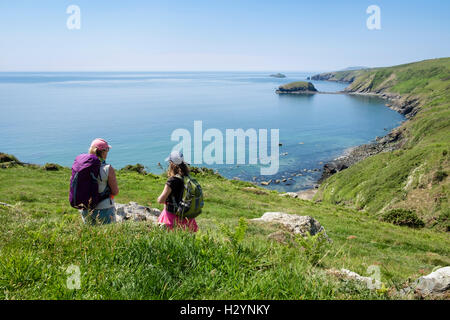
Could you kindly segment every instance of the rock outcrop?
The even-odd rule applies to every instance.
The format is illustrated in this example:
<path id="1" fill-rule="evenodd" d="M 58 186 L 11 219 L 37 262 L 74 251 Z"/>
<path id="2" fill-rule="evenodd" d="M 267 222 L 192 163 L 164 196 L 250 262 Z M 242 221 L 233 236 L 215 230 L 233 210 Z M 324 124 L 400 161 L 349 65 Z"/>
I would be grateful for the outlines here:
<path id="1" fill-rule="evenodd" d="M 279 194 L 279 196 L 284 197 L 298 198 L 300 196 L 297 193 L 293 192 L 286 192 L 288 193 Z"/>
<path id="2" fill-rule="evenodd" d="M 437 294 L 441 294 L 445 292 L 450 290 L 450 266 L 446 266 L 448 267 L 441 268 L 425 276 L 420 277 L 413 286 L 415 291 L 422 296 L 432 295 Z"/>
<path id="3" fill-rule="evenodd" d="M 314 235 L 318 233 L 322 233 L 328 240 L 325 230 L 317 220 L 309 216 L 301 216 L 293 214 L 289 214 L 281 212 L 265 212 L 261 218 L 252 219 L 252 221 L 260 222 L 277 224 L 282 225 L 284 229 L 294 234 L 299 234 L 303 236 L 307 236 L 307 234 Z"/>
<path id="4" fill-rule="evenodd" d="M 161 212 L 157 209 L 144 206 L 140 205 L 135 202 L 131 202 L 128 204 L 123 204 L 117 203 L 115 204 L 116 210 L 116 222 L 121 222 L 129 220 L 132 221 L 149 221 L 153 223 L 157 223 L 157 220 Z"/>
<path id="5" fill-rule="evenodd" d="M 365 287 L 370 290 L 381 289 L 382 287 L 382 283 L 378 280 L 369 277 L 365 277 L 347 269 L 341 269 L 339 270 L 331 269 L 326 272 L 329 274 L 331 274 L 339 278 L 342 278 L 355 281 L 359 283 Z"/>
<path id="6" fill-rule="evenodd" d="M 22 164 L 15 156 L 0 152 L 0 168 L 7 168 L 12 167 L 18 165 L 22 165 Z"/>
<path id="7" fill-rule="evenodd" d="M 0 206 L 4 206 L 9 208 L 13 208 L 13 206 L 7 203 L 1 202 L 0 201 Z"/>
<path id="8" fill-rule="evenodd" d="M 312 200 L 317 192 L 319 190 L 316 188 L 312 189 L 311 189 L 303 191 L 297 192 L 298 198 L 304 200 Z M 317 186 L 318 188 L 318 185 Z"/>

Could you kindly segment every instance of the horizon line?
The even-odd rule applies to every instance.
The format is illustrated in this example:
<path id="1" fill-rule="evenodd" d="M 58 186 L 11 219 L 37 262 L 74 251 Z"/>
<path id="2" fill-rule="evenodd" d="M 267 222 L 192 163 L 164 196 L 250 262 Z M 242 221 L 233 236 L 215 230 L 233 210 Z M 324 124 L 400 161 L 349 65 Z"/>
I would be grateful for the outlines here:
<path id="1" fill-rule="evenodd" d="M 329 70 L 330 69 L 314 70 L 244 70 L 246 69 L 238 70 L 213 70 L 215 69 L 207 70 L 148 70 L 131 70 L 133 69 L 127 70 L 97 70 L 94 69 L 90 70 L 0 70 L 0 73 L 26 72 L 49 72 L 47 73 L 54 72 L 140 72 L 144 73 L 149 72 L 266 72 L 279 73 L 286 72 L 284 73 L 293 72 L 320 72 Z"/>
<path id="2" fill-rule="evenodd" d="M 178 70 L 124 70 L 126 69 L 118 70 L 114 70 L 112 69 L 108 70 L 102 69 L 94 70 L 0 70 L 0 73 L 17 73 L 21 72 L 25 73 L 38 72 L 54 73 L 71 72 L 138 72 L 144 73 L 157 72 L 276 72 L 284 73 L 293 72 L 309 72 L 313 73 L 318 72 L 320 73 L 325 72 L 333 72 L 344 71 L 349 68 L 355 67 L 357 66 L 346 66 L 348 67 L 334 68 L 325 69 L 309 70 L 294 70 L 272 69 L 250 70 L 243 70 L 245 69 L 237 70 L 216 70 L 212 69 L 204 70 L 194 70 L 190 69 L 182 70 L 184 69 Z M 390 67 L 400 66 L 402 65 L 419 62 L 431 60 L 445 59 L 450 58 L 450 56 L 442 56 L 438 57 L 434 57 L 425 59 L 421 59 L 408 62 L 404 62 L 395 64 L 391 64 L 380 66 L 367 66 L 364 68 L 370 69 Z"/>

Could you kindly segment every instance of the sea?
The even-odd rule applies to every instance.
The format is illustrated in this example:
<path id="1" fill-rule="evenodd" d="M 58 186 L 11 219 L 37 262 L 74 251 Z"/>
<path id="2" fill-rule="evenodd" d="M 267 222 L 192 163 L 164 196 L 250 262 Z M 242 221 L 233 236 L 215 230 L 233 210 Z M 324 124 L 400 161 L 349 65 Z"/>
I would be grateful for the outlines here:
<path id="1" fill-rule="evenodd" d="M 286 78 L 271 77 L 272 72 L 2 72 L 0 76 L 0 152 L 13 154 L 23 162 L 40 164 L 55 163 L 70 167 L 78 154 L 86 153 L 92 140 L 99 137 L 105 139 L 112 146 L 107 161 L 118 169 L 130 164 L 143 164 L 149 172 L 160 173 L 167 166 L 166 157 L 182 141 L 173 138 L 178 129 L 191 134 L 191 150 L 183 150 L 186 157 L 191 155 L 191 165 L 212 168 L 227 178 L 255 182 L 281 180 L 279 184 L 271 183 L 267 188 L 282 191 L 298 191 L 312 188 L 320 177 L 323 164 L 340 156 L 352 147 L 371 142 L 378 136 L 383 136 L 406 120 L 403 116 L 385 106 L 386 102 L 379 98 L 341 94 L 279 95 L 274 92 L 280 85 L 295 81 L 304 81 L 315 72 L 284 72 Z M 279 139 L 277 172 L 271 175 L 263 175 L 261 169 L 270 165 L 265 162 L 250 163 L 250 151 L 260 146 L 247 140 L 244 163 L 237 163 L 237 138 L 232 157 L 236 161 L 226 161 L 226 143 L 226 130 L 250 130 L 259 133 L 267 130 L 269 156 L 271 151 L 271 133 L 278 131 Z M 195 137 L 194 122 L 201 123 L 202 135 L 209 129 L 223 136 L 223 149 L 218 142 L 213 154 L 215 163 L 194 163 L 194 152 L 204 152 L 211 141 L 203 141 L 201 134 Z M 311 81 L 320 92 L 341 92 L 348 84 L 322 81 Z M 194 139 L 201 142 L 200 150 L 194 148 Z"/>

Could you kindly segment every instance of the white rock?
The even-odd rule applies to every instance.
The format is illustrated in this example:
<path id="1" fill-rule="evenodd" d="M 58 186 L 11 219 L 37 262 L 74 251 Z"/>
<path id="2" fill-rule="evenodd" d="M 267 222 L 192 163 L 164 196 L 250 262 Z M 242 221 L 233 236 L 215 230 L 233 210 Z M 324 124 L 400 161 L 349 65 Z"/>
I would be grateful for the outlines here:
<path id="1" fill-rule="evenodd" d="M 278 195 L 282 197 L 287 197 L 298 198 L 298 194 L 293 192 L 289 192 L 285 193 Z"/>
<path id="2" fill-rule="evenodd" d="M 301 234 L 302 236 L 306 236 L 308 232 L 312 235 L 314 235 L 320 232 L 323 232 L 324 236 L 328 239 L 324 228 L 320 224 L 317 220 L 309 216 L 302 216 L 280 212 L 265 212 L 261 218 L 251 219 L 254 221 L 258 221 L 270 223 L 275 223 L 283 225 L 287 230 L 295 234 Z"/>
<path id="3" fill-rule="evenodd" d="M 425 276 L 420 277 L 416 282 L 415 289 L 420 293 L 425 295 L 437 293 L 441 293 L 450 289 L 450 265 L 439 269 Z"/>
<path id="4" fill-rule="evenodd" d="M 369 289 L 371 290 L 378 289 L 382 288 L 382 283 L 378 280 L 369 277 L 365 277 L 358 274 L 352 271 L 345 269 L 341 269 L 340 271 L 340 275 L 346 278 L 354 280 L 363 284 Z"/>
<path id="5" fill-rule="evenodd" d="M 115 204 L 116 210 L 116 222 L 123 222 L 124 220 L 141 221 L 150 221 L 156 223 L 161 211 L 155 208 L 151 208 L 137 204 L 136 202 L 131 202 L 128 204 L 123 204 L 117 203 Z"/>
<path id="6" fill-rule="evenodd" d="M 12 208 L 13 206 L 9 204 L 2 202 L 0 202 L 0 205 Z"/>

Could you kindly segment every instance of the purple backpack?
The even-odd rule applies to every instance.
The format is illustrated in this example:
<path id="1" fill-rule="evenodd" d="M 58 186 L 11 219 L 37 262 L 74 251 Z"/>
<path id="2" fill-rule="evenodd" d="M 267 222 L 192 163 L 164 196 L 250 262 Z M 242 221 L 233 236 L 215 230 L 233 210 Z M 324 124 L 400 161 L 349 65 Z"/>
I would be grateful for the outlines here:
<path id="1" fill-rule="evenodd" d="M 97 156 L 92 154 L 81 154 L 76 157 L 72 167 L 72 174 L 70 182 L 70 188 L 69 199 L 71 206 L 77 209 L 94 209 L 99 202 L 111 196 L 109 191 L 103 192 L 101 195 L 98 191 L 98 184 L 97 180 L 99 177 L 101 163 Z"/>

